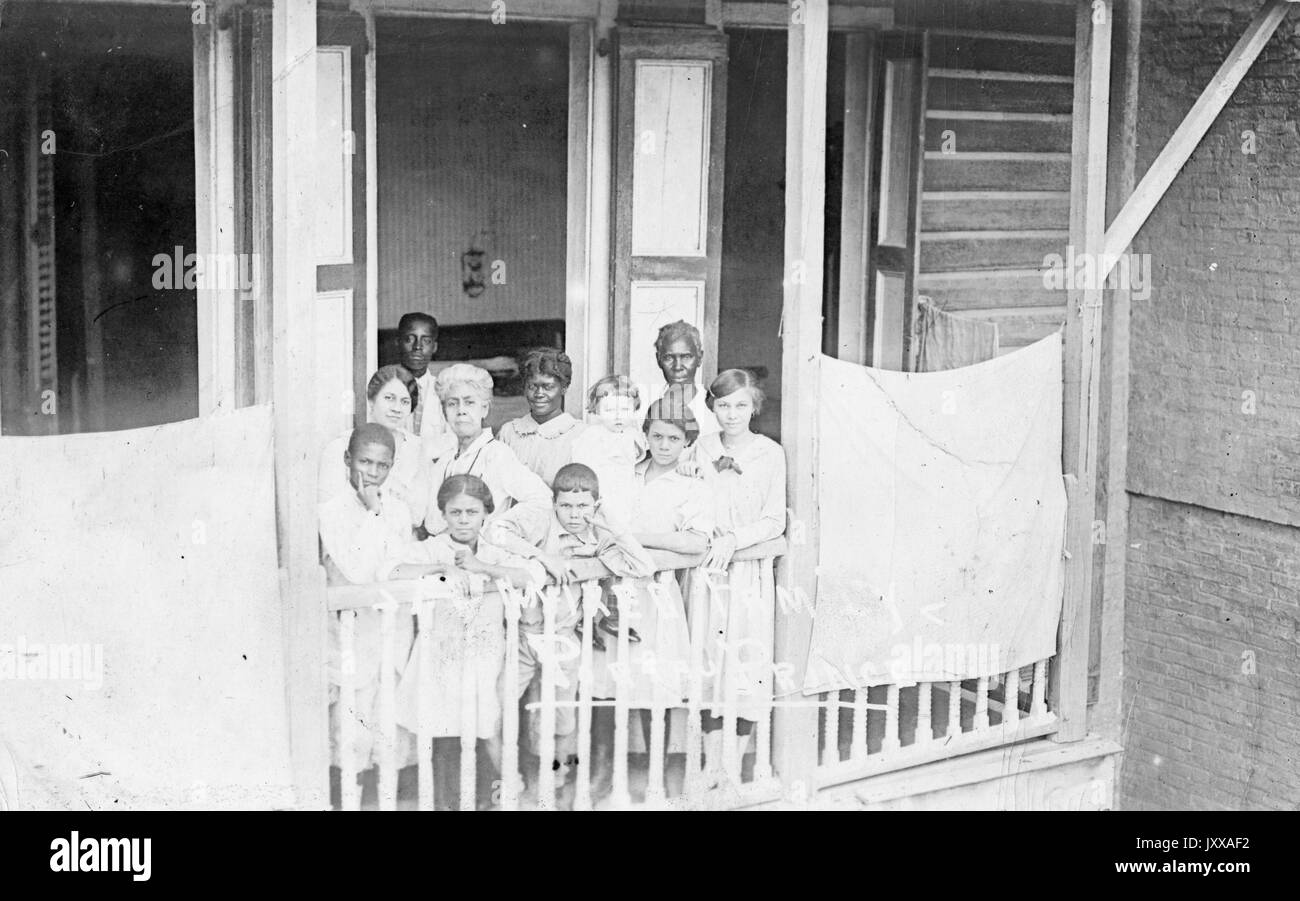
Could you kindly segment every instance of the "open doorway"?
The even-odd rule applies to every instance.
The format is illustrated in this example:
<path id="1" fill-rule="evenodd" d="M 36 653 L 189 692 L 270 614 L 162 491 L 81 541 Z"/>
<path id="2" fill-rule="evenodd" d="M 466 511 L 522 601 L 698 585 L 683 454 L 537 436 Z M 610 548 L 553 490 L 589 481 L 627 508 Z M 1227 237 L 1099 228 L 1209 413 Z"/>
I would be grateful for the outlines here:
<path id="1" fill-rule="evenodd" d="M 395 329 L 402 314 L 418 310 L 435 316 L 440 327 L 433 369 L 469 360 L 493 372 L 496 394 L 488 424 L 492 428 L 528 412 L 516 363 L 523 350 L 536 346 L 564 347 L 565 335 L 570 31 L 568 26 L 535 23 L 494 25 L 485 22 L 381 16 L 376 23 L 376 70 L 380 364 L 400 362 Z"/>
<path id="2" fill-rule="evenodd" d="M 183 273 L 158 288 L 156 256 L 192 253 L 196 241 L 192 33 L 188 8 L 8 3 L 0 30 L 0 341 L 0 427 L 6 435 L 50 434 L 130 428 L 190 418 L 198 414 L 198 351 L 195 289 L 184 285 Z"/>

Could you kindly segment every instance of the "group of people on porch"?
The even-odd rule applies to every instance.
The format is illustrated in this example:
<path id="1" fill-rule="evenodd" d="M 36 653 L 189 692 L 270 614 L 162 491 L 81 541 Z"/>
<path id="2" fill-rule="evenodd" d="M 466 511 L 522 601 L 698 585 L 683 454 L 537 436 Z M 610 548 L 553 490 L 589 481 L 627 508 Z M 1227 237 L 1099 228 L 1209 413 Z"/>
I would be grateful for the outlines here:
<path id="1" fill-rule="evenodd" d="M 331 585 L 427 578 L 437 580 L 469 603 L 437 606 L 422 648 L 407 616 L 395 661 L 396 719 L 406 732 L 434 735 L 436 804 L 451 807 L 456 791 L 451 766 L 467 724 L 461 710 L 464 691 L 472 692 L 482 773 L 501 769 L 502 704 L 518 704 L 521 697 L 504 697 L 504 667 L 517 666 L 519 695 L 539 698 L 543 659 L 543 604 L 519 607 L 517 660 L 506 660 L 506 606 L 491 582 L 555 600 L 553 638 L 581 648 L 584 619 L 574 560 L 595 557 L 611 575 L 601 581 L 600 607 L 588 614 L 593 661 L 588 695 L 602 700 L 626 694 L 635 751 L 649 746 L 652 707 L 672 709 L 665 727 L 669 793 L 680 791 L 686 748 L 686 698 L 692 662 L 704 672 L 700 723 L 706 748 L 722 741 L 724 697 L 741 736 L 748 735 L 772 695 L 773 596 L 756 560 L 734 559 L 737 552 L 780 536 L 785 530 L 785 456 L 779 444 L 753 430 L 765 396 L 752 372 L 729 368 L 704 387 L 699 380 L 704 344 L 697 328 L 681 320 L 662 326 L 652 349 L 664 383 L 649 394 L 623 374 L 607 374 L 589 386 L 580 416 L 563 408 L 574 370 L 567 354 L 554 348 L 532 349 L 520 362 L 528 414 L 502 424 L 495 434 L 485 425 L 494 396 L 493 374 L 467 362 L 433 368 L 439 325 L 427 313 L 407 313 L 397 325 L 402 364 L 382 366 L 367 383 L 367 423 L 332 441 L 321 454 L 319 502 L 322 559 Z M 356 714 L 358 746 L 334 750 L 345 777 L 370 761 L 380 681 L 378 617 L 367 609 L 354 622 L 355 704 L 339 701 L 338 634 L 331 638 L 331 721 Z M 609 791 L 614 709 L 601 705 L 592 710 L 595 750 L 577 747 L 578 654 L 556 654 L 554 764 L 564 786 L 577 755 L 593 753 L 595 795 Z M 698 567 L 656 576 L 655 550 L 699 559 Z M 527 739 L 540 749 L 536 715 Z"/>

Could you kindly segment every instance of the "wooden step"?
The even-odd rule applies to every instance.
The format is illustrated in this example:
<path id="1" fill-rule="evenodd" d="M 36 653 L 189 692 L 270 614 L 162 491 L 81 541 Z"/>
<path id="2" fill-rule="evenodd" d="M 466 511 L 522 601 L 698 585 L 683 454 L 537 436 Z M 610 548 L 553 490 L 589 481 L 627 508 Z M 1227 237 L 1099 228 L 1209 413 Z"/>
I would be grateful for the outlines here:
<path id="1" fill-rule="evenodd" d="M 1065 114 L 1072 112 L 1073 98 L 1073 85 L 1057 83 L 1036 83 L 944 77 L 940 75 L 930 75 L 928 87 L 928 108 L 936 109 L 1012 111 Z"/>
<path id="2" fill-rule="evenodd" d="M 1002 31 L 1037 36 L 1073 38 L 1075 21 L 1074 5 L 1014 0 L 912 0 L 912 2 L 896 4 L 895 23 L 899 27 L 992 31 Z"/>
<path id="3" fill-rule="evenodd" d="M 1068 240 L 1068 234 L 1057 230 L 1035 230 L 1001 231 L 942 232 L 922 233 L 919 251 L 920 271 L 928 273 L 955 270 L 1021 268 L 1040 268 L 1046 255 L 1053 253 L 1061 253 Z"/>
<path id="4" fill-rule="evenodd" d="M 922 232 L 982 229 L 1069 229 L 1069 191 L 932 191 L 922 193 L 920 208 Z"/>
<path id="5" fill-rule="evenodd" d="M 1047 309 L 1061 307 L 1066 301 L 1066 292 L 1045 287 L 1040 267 L 1010 270 L 974 270 L 940 273 L 922 273 L 917 276 L 916 293 L 929 297 L 942 308 L 952 312 L 1007 307 L 1026 309 Z"/>
<path id="6" fill-rule="evenodd" d="M 927 153 L 923 173 L 923 191 L 999 190 L 1021 190 L 1032 191 L 1059 190 L 1069 187 L 1071 160 L 1054 157 L 1006 159 L 983 159 L 966 157 L 959 154 L 948 155 L 940 154 L 932 158 Z"/>
<path id="7" fill-rule="evenodd" d="M 928 116 L 925 129 L 925 146 L 927 150 L 941 150 L 945 141 L 944 132 L 951 130 L 954 148 L 960 152 L 973 151 L 1071 152 L 1071 123 L 1068 118 L 1044 121 L 998 120 L 985 120 Z"/>
<path id="8" fill-rule="evenodd" d="M 1020 71 L 1073 76 L 1074 70 L 1074 49 L 1072 41 L 1060 43 L 1046 43 L 1009 39 L 1003 36 L 979 37 L 931 32 L 930 43 L 930 65 L 972 69 L 1012 69 Z"/>

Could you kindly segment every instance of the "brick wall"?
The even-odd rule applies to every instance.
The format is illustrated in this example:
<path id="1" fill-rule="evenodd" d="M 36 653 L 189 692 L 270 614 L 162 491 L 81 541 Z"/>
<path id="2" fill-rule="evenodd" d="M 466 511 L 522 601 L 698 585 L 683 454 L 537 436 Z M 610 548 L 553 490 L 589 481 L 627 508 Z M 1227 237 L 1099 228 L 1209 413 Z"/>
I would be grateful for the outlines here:
<path id="1" fill-rule="evenodd" d="M 1129 488 L 1132 497 L 1125 617 L 1125 757 L 1121 779 L 1121 805 L 1130 808 L 1294 808 L 1300 805 L 1300 449 L 1300 52 L 1300 14 L 1292 12 L 1139 235 L 1134 249 L 1151 254 L 1151 298 L 1132 302 Z M 1145 4 L 1138 139 L 1138 173 L 1147 168 L 1262 3 L 1172 1 Z M 1245 131 L 1253 132 L 1256 154 L 1243 153 Z M 1253 652 L 1254 675 L 1246 670 L 1243 652 Z"/>
<path id="2" fill-rule="evenodd" d="M 1247 808 L 1300 809 L 1300 567 L 1296 528 L 1157 499 L 1134 497 L 1131 504 L 1125 633 L 1126 748 L 1120 788 L 1124 808 L 1197 809 Z"/>

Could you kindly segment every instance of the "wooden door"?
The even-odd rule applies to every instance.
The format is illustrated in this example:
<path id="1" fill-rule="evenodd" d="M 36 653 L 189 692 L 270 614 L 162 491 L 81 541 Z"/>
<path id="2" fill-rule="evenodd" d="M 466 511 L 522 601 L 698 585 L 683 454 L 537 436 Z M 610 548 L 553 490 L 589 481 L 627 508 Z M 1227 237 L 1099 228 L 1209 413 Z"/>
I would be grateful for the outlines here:
<path id="1" fill-rule="evenodd" d="M 366 370 L 369 335 L 366 330 L 367 283 L 366 196 L 366 55 L 370 50 L 364 18 L 356 13 L 321 12 L 317 21 L 317 118 L 316 157 L 313 162 L 318 188 L 314 254 L 317 268 L 315 350 L 317 423 L 322 443 L 365 420 L 365 385 L 371 373 Z"/>
<path id="2" fill-rule="evenodd" d="M 725 143 L 727 38 L 721 32 L 628 28 L 619 31 L 614 212 L 614 305 L 612 346 L 614 369 L 653 392 L 662 384 L 652 346 L 659 327 L 682 318 L 700 329 L 704 344 L 703 385 L 716 375 L 722 240 L 722 209 Z"/>
<path id="3" fill-rule="evenodd" d="M 874 223 L 867 252 L 867 335 L 868 365 L 893 370 L 912 369 L 910 334 L 913 320 L 915 283 L 919 252 L 918 217 L 922 127 L 924 120 L 924 45 L 912 40 L 893 39 L 882 42 L 877 81 L 880 87 L 876 105 L 880 120 L 879 159 Z"/>

